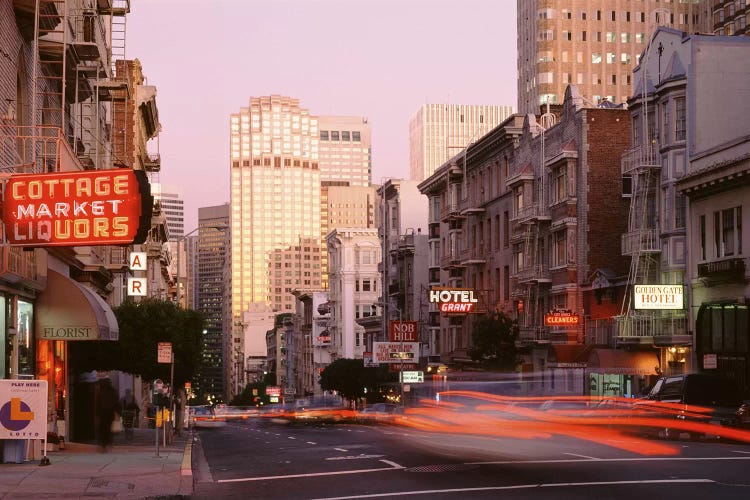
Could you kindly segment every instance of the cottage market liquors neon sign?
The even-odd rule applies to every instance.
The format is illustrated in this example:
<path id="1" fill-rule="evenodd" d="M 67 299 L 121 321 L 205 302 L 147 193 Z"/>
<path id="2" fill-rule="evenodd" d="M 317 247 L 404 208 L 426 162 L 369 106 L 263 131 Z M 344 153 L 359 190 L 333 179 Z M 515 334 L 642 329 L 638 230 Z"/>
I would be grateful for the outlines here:
<path id="1" fill-rule="evenodd" d="M 144 242 L 150 223 L 152 198 L 145 172 L 128 169 L 110 169 L 105 170 L 40 174 L 22 174 L 12 175 L 5 185 L 3 194 L 2 217 L 8 244 L 29 247 L 132 244 Z"/>

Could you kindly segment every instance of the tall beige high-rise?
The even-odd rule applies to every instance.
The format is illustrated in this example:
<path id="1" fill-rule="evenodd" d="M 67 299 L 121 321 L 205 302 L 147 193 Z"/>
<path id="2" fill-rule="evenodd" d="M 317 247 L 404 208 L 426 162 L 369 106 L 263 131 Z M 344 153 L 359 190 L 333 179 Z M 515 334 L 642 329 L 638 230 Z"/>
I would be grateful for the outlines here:
<path id="1" fill-rule="evenodd" d="M 427 104 L 420 107 L 411 119 L 409 126 L 410 150 L 409 164 L 411 180 L 421 181 L 431 176 L 433 172 L 450 158 L 487 133 L 513 113 L 512 106 L 439 104 Z"/>
<path id="2" fill-rule="evenodd" d="M 237 318 L 250 303 L 263 302 L 280 312 L 294 312 L 294 296 L 290 293 L 292 289 L 303 287 L 313 288 L 321 286 L 320 249 L 320 174 L 318 158 L 318 121 L 305 109 L 300 107 L 298 99 L 276 95 L 250 98 L 249 106 L 230 116 L 231 208 L 230 216 L 232 240 L 231 257 L 232 315 Z"/>
<path id="3" fill-rule="evenodd" d="M 617 104 L 625 102 L 633 93 L 631 74 L 656 27 L 662 25 L 689 32 L 706 30 L 710 1 L 704 0 L 517 0 L 518 52 L 518 109 L 520 113 L 538 113 L 541 105 L 562 103 L 567 84 L 576 84 L 582 96 L 595 106 L 604 99 Z"/>
<path id="4" fill-rule="evenodd" d="M 319 154 L 320 176 L 321 182 L 342 181 L 351 186 L 370 186 L 372 165 L 371 154 L 371 139 L 370 126 L 366 117 L 354 116 L 334 116 L 322 115 L 318 117 L 319 139 Z"/>

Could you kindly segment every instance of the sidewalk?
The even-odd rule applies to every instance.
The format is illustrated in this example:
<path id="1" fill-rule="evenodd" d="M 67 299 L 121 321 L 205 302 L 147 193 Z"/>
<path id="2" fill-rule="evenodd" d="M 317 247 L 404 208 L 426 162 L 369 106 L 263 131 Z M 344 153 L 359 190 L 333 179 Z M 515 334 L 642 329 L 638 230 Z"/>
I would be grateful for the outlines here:
<path id="1" fill-rule="evenodd" d="M 186 497 L 192 494 L 193 482 L 191 467 L 192 441 L 191 432 L 185 431 L 164 448 L 160 444 L 159 457 L 155 455 L 154 429 L 134 429 L 133 441 L 126 444 L 124 434 L 118 434 L 115 438 L 115 444 L 106 452 L 101 452 L 98 446 L 92 444 L 66 443 L 66 450 L 47 453 L 51 465 L 41 467 L 38 460 L 21 464 L 0 463 L 0 499 L 29 498 L 140 498 L 175 498 Z"/>

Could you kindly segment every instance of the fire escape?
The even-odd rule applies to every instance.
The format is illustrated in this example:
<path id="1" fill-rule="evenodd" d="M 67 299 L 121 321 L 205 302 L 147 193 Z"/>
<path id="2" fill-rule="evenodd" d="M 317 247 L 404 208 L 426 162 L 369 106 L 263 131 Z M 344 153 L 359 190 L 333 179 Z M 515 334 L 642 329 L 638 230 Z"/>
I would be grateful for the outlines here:
<path id="1" fill-rule="evenodd" d="M 108 168 L 113 166 L 111 146 L 113 131 L 110 126 L 113 112 L 112 93 L 103 82 L 111 81 L 115 55 L 124 57 L 125 14 L 129 12 L 130 0 L 13 0 L 13 6 L 20 32 L 33 48 L 30 77 L 32 88 L 26 92 L 20 92 L 13 116 L 4 117 L 0 125 L 0 170 L 9 173 L 37 173 Z M 20 272 L 28 279 L 35 277 L 34 253 L 11 248 L 3 248 L 3 272 Z M 97 268 L 99 262 L 110 262 L 109 247 L 82 247 L 76 249 L 76 256 L 86 267 L 90 264 Z M 119 266 L 128 262 L 123 253 L 115 258 Z M 100 283 L 103 287 L 108 278 L 102 275 Z M 16 250 L 24 256 L 15 255 Z"/>
<path id="2" fill-rule="evenodd" d="M 513 190 L 516 203 L 516 210 L 514 216 L 514 232 L 511 240 L 517 245 L 521 245 L 521 259 L 516 261 L 516 278 L 517 288 L 513 295 L 521 305 L 519 319 L 519 340 L 526 343 L 545 342 L 552 340 L 544 325 L 544 315 L 548 308 L 551 280 L 547 250 L 544 243 L 548 234 L 551 218 L 549 210 L 549 188 L 546 181 L 545 156 L 545 131 L 555 124 L 555 116 L 548 112 L 541 116 L 541 123 L 531 125 L 539 130 L 540 142 L 540 158 L 536 165 L 529 164 L 507 180 L 508 184 Z"/>

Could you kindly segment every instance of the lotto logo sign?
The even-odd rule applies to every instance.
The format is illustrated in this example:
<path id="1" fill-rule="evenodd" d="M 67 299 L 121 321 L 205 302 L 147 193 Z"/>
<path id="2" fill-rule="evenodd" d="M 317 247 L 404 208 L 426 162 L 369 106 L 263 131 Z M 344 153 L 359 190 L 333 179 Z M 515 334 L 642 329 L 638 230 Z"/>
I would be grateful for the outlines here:
<path id="1" fill-rule="evenodd" d="M 47 416 L 47 382 L 43 380 L 7 380 L 0 380 L 0 439 L 41 439 L 46 436 Z"/>
<path id="2" fill-rule="evenodd" d="M 418 323 L 415 321 L 391 321 L 389 324 L 389 338 L 390 342 L 418 342 Z"/>

